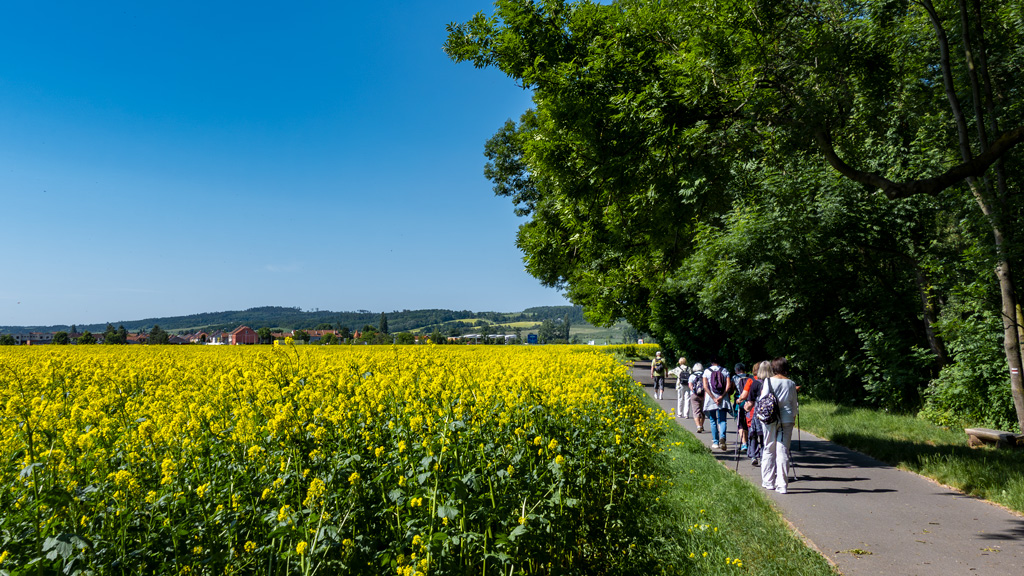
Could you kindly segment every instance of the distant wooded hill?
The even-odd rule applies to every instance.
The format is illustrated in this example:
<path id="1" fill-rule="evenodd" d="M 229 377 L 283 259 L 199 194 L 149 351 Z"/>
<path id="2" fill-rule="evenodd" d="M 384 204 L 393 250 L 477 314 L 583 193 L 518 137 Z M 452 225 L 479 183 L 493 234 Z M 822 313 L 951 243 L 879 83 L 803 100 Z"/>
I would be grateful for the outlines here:
<path id="1" fill-rule="evenodd" d="M 321 310 L 304 311 L 296 307 L 282 307 L 268 306 L 239 311 L 213 312 L 182 316 L 110 322 L 114 327 L 123 326 L 130 332 L 148 331 L 155 325 L 168 332 L 187 332 L 229 330 L 245 325 L 255 329 L 267 327 L 277 330 L 311 329 L 328 324 L 337 329 L 344 327 L 354 330 L 362 329 L 366 325 L 378 326 L 381 313 L 364 310 L 341 312 Z M 542 322 L 547 319 L 555 321 L 564 320 L 567 315 L 571 324 L 585 324 L 582 306 L 547 306 L 530 308 L 514 313 L 460 311 L 441 309 L 409 310 L 385 312 L 390 332 L 418 331 L 454 326 L 460 323 L 469 327 L 482 321 L 492 325 L 503 325 L 518 322 Z M 0 326 L 0 333 L 44 332 L 69 331 L 72 325 L 54 325 L 50 326 Z M 107 323 L 74 326 L 79 332 L 87 330 L 94 333 L 105 332 Z"/>

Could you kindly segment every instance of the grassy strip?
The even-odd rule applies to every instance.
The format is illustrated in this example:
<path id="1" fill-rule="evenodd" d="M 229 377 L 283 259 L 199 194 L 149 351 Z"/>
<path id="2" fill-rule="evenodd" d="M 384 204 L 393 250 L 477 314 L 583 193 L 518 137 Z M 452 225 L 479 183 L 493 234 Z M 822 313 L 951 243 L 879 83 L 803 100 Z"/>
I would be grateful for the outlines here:
<path id="1" fill-rule="evenodd" d="M 892 414 L 868 409 L 839 406 L 831 402 L 800 400 L 800 427 L 817 435 L 895 466 L 923 475 L 968 494 L 1000 504 L 1018 512 L 1024 513 L 1024 452 L 988 447 L 969 449 L 964 431 L 939 427 L 919 418 Z"/>
<path id="2" fill-rule="evenodd" d="M 666 444 L 661 475 L 662 496 L 651 507 L 652 512 L 644 521 L 656 523 L 653 533 L 662 535 L 663 541 L 651 544 L 651 553 L 659 555 L 662 560 L 660 568 L 662 574 L 691 574 L 712 575 L 725 574 L 784 575 L 802 576 L 835 574 L 833 567 L 819 554 L 805 545 L 787 526 L 766 496 L 751 483 L 722 466 L 699 440 L 679 426 L 671 425 L 665 440 Z"/>

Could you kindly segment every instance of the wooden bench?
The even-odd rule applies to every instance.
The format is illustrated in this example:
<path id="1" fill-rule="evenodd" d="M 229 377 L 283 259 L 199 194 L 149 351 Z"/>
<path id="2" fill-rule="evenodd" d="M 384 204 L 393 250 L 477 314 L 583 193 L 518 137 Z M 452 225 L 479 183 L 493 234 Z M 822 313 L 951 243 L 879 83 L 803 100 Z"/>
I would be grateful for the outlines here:
<path id="1" fill-rule="evenodd" d="M 977 447 L 989 444 L 993 444 L 998 448 L 1024 448 L 1024 434 L 1013 434 L 1008 432 L 984 428 L 966 428 L 965 431 L 968 436 L 968 444 L 972 447 Z"/>

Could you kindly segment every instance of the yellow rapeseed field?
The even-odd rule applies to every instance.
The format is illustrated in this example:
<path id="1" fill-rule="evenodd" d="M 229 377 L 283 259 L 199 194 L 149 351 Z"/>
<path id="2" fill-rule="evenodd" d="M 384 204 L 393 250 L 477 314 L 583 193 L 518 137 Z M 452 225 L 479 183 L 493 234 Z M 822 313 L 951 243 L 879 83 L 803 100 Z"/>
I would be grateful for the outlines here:
<path id="1" fill-rule="evenodd" d="M 179 574 L 488 574 L 607 573 L 626 565 L 640 535 L 630 523 L 631 514 L 652 496 L 656 482 L 649 466 L 668 417 L 642 404 L 643 390 L 629 378 L 628 369 L 593 348 L 566 346 L 375 346 L 285 347 L 58 346 L 0 348 L 0 567 L 10 573 Z"/>

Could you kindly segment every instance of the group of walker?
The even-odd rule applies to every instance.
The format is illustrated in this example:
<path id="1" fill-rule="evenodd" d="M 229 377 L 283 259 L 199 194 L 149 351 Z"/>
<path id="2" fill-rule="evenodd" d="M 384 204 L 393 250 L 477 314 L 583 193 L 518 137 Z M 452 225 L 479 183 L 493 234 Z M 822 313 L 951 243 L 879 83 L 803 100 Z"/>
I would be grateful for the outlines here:
<path id="1" fill-rule="evenodd" d="M 797 385 L 788 376 L 788 361 L 783 357 L 756 363 L 751 374 L 747 374 L 745 365 L 737 362 L 732 374 L 713 357 L 707 369 L 699 362 L 690 369 L 685 358 L 679 358 L 677 368 L 668 370 L 661 352 L 657 352 L 651 367 L 651 375 L 655 385 L 655 397 L 659 400 L 663 399 L 666 375 L 676 376 L 677 405 L 676 416 L 682 418 L 693 418 L 698 433 L 704 433 L 704 423 L 710 419 L 713 450 L 728 451 L 727 422 L 730 415 L 737 420 L 738 450 L 745 452 L 753 465 L 761 467 L 762 487 L 783 494 L 787 493 L 790 468 L 792 464 L 789 450 L 798 412 Z M 772 405 L 771 411 L 763 408 Z"/>

